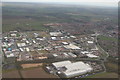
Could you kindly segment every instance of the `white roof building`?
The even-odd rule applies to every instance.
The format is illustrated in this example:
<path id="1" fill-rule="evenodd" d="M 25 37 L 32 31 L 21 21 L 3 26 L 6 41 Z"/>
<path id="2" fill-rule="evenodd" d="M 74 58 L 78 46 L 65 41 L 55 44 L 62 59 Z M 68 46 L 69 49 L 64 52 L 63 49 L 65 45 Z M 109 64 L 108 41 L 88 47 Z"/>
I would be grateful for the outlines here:
<path id="1" fill-rule="evenodd" d="M 34 34 L 36 38 L 39 34 L 38 33 L 34 33 Z"/>
<path id="2" fill-rule="evenodd" d="M 7 43 L 3 43 L 2 46 L 3 47 L 8 47 Z"/>
<path id="3" fill-rule="evenodd" d="M 22 38 L 22 41 L 26 41 L 27 39 L 26 38 Z"/>
<path id="4" fill-rule="evenodd" d="M 26 41 L 27 44 L 29 44 L 29 41 Z"/>
<path id="5" fill-rule="evenodd" d="M 50 32 L 50 35 L 53 36 L 57 36 L 63 34 L 60 32 Z"/>
<path id="6" fill-rule="evenodd" d="M 84 74 L 93 70 L 93 69 L 90 65 L 85 63 L 81 61 L 72 63 L 71 61 L 61 61 L 63 62 L 59 62 L 53 63 L 54 67 L 59 68 L 63 68 L 67 69 L 63 71 L 58 71 L 60 75 L 60 76 L 68 78 L 78 76 Z"/>
<path id="7" fill-rule="evenodd" d="M 58 38 L 55 37 L 51 37 L 52 40 L 56 40 Z"/>
<path id="8" fill-rule="evenodd" d="M 95 58 L 100 57 L 93 54 L 86 54 L 87 56 L 91 58 Z"/>
<path id="9" fill-rule="evenodd" d="M 71 35 L 70 37 L 72 38 L 76 38 L 76 36 Z"/>
<path id="10" fill-rule="evenodd" d="M 69 61 L 62 61 L 60 62 L 56 62 L 51 64 L 56 68 L 62 67 L 66 65 L 67 65 L 72 63 Z"/>
<path id="11" fill-rule="evenodd" d="M 72 53 L 68 53 L 69 55 L 73 57 L 78 57 L 76 55 Z"/>
<path id="12" fill-rule="evenodd" d="M 95 42 L 91 41 L 86 41 L 90 44 L 93 44 Z"/>
<path id="13" fill-rule="evenodd" d="M 54 58 L 55 57 L 59 56 L 57 54 L 53 54 Z"/>
<path id="14" fill-rule="evenodd" d="M 26 46 L 26 43 L 17 43 L 18 48 L 19 47 L 23 47 Z"/>
<path id="15" fill-rule="evenodd" d="M 6 54 L 7 59 L 8 58 L 11 57 L 15 57 L 13 53 L 9 54 L 10 55 Z"/>
<path id="16" fill-rule="evenodd" d="M 66 53 L 62 53 L 66 56 L 64 57 L 66 57 L 70 56 Z"/>
<path id="17" fill-rule="evenodd" d="M 33 39 L 33 43 L 36 43 L 35 39 L 34 41 Z"/>
<path id="18" fill-rule="evenodd" d="M 44 38 L 36 38 L 36 40 L 41 40 L 41 41 L 46 39 Z"/>
<path id="19" fill-rule="evenodd" d="M 70 44 L 66 42 L 63 42 L 61 43 L 65 45 Z"/>
<path id="20" fill-rule="evenodd" d="M 6 45 L 10 46 L 14 43 L 9 43 Z"/>
<path id="21" fill-rule="evenodd" d="M 71 44 L 63 46 L 68 49 L 81 49 L 79 47 L 73 44 Z"/>
<path id="22" fill-rule="evenodd" d="M 91 52 L 85 51 L 81 51 L 82 54 L 87 54 Z"/>
<path id="23" fill-rule="evenodd" d="M 24 51 L 23 48 L 19 48 L 22 53 Z"/>
<path id="24" fill-rule="evenodd" d="M 31 50 L 28 48 L 26 48 L 26 51 L 29 52 Z"/>
<path id="25" fill-rule="evenodd" d="M 17 35 L 14 33 L 11 34 L 12 37 L 16 37 Z"/>
<path id="26" fill-rule="evenodd" d="M 69 77 L 67 78 L 77 76 L 83 74 L 84 74 L 93 70 L 90 65 L 86 64 L 83 62 L 76 62 L 69 65 L 64 66 L 68 69 L 64 72 L 62 73 L 66 76 L 64 77 Z"/>

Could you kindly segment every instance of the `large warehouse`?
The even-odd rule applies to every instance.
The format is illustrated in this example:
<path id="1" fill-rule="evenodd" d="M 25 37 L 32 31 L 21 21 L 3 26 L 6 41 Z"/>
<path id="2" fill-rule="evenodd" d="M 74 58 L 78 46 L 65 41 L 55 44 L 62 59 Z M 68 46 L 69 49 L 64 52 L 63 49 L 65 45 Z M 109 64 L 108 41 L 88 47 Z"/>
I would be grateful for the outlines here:
<path id="1" fill-rule="evenodd" d="M 84 74 L 93 70 L 91 66 L 90 65 L 85 63 L 81 61 L 73 63 L 70 61 L 63 61 L 61 62 L 57 62 L 52 64 L 58 71 L 58 73 L 60 77 L 64 77 L 68 78 L 78 76 Z"/>
<path id="2" fill-rule="evenodd" d="M 65 66 L 72 63 L 70 62 L 72 61 L 60 61 L 62 62 L 57 62 L 51 64 L 57 69 L 58 69 Z"/>

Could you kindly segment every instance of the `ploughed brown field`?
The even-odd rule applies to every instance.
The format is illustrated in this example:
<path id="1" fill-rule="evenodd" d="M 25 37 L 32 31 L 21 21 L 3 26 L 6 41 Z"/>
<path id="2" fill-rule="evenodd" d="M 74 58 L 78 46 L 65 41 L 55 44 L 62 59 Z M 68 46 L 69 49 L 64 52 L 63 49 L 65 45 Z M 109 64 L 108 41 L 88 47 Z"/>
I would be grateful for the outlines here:
<path id="1" fill-rule="evenodd" d="M 41 68 L 33 68 L 35 69 L 23 70 L 21 71 L 23 78 L 57 78 L 57 76 L 55 76 L 46 72 Z"/>
<path id="2" fill-rule="evenodd" d="M 58 78 L 58 77 L 53 75 L 46 72 L 40 67 L 38 68 L 25 69 L 20 71 L 21 73 L 22 78 Z M 13 70 L 15 71 L 10 71 L 2 74 L 2 77 L 5 78 L 21 78 L 17 70 Z"/>
<path id="3" fill-rule="evenodd" d="M 8 72 L 2 74 L 2 77 L 5 78 L 20 78 L 20 76 L 17 70 L 12 71 Z"/>

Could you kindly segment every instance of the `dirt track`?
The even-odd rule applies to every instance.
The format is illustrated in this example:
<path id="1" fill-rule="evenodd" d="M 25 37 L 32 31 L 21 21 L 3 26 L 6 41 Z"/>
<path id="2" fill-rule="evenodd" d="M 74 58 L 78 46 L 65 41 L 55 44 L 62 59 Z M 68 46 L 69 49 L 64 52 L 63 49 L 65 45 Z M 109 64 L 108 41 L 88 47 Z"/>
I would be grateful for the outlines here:
<path id="1" fill-rule="evenodd" d="M 42 63 L 38 63 L 40 64 L 24 64 L 20 65 L 24 68 L 22 69 L 27 68 L 35 67 L 42 66 Z"/>

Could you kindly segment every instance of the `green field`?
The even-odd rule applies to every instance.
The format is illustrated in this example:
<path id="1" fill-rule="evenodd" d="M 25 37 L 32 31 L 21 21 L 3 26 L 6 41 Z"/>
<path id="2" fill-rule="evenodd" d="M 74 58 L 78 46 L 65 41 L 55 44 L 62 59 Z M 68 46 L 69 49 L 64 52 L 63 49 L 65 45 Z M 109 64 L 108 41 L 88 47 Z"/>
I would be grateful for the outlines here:
<path id="1" fill-rule="evenodd" d="M 103 72 L 105 73 L 100 73 L 93 75 L 85 77 L 86 78 L 118 78 L 118 74 L 114 73 Z"/>
<path id="2" fill-rule="evenodd" d="M 118 64 L 116 63 L 110 62 L 106 62 L 105 64 L 107 72 L 111 72 L 118 73 Z"/>
<path id="3" fill-rule="evenodd" d="M 103 19 L 103 18 L 107 16 L 113 19 L 116 14 L 116 9 L 99 8 L 95 8 L 86 6 L 81 6 L 75 5 L 77 6 L 71 5 L 53 4 L 45 3 L 47 4 L 38 3 L 40 4 L 34 3 L 3 3 L 2 10 L 3 16 L 2 14 L 3 24 L 2 22 L 3 28 L 3 32 L 6 32 L 12 30 L 25 31 L 29 31 L 29 30 L 33 31 L 38 30 L 44 30 L 42 31 L 49 29 L 47 26 L 47 28 L 43 26 L 43 24 L 48 23 L 53 23 L 57 22 L 62 23 L 82 23 L 87 23 L 99 21 Z"/>
<path id="4" fill-rule="evenodd" d="M 10 69 L 6 70 L 4 69 L 3 68 L 2 73 L 5 73 L 13 71 L 17 71 L 17 69 L 15 68 L 14 69 Z"/>
<path id="5" fill-rule="evenodd" d="M 100 35 L 97 37 L 101 40 L 114 41 L 118 41 L 118 39 L 117 38 L 109 37 L 101 35 Z"/>
<path id="6" fill-rule="evenodd" d="M 117 57 L 118 51 L 118 39 L 113 37 L 103 36 L 104 35 L 100 35 L 96 38 L 98 39 L 98 43 L 100 46 L 102 48 L 107 52 L 109 53 L 109 56 L 116 57 Z"/>

